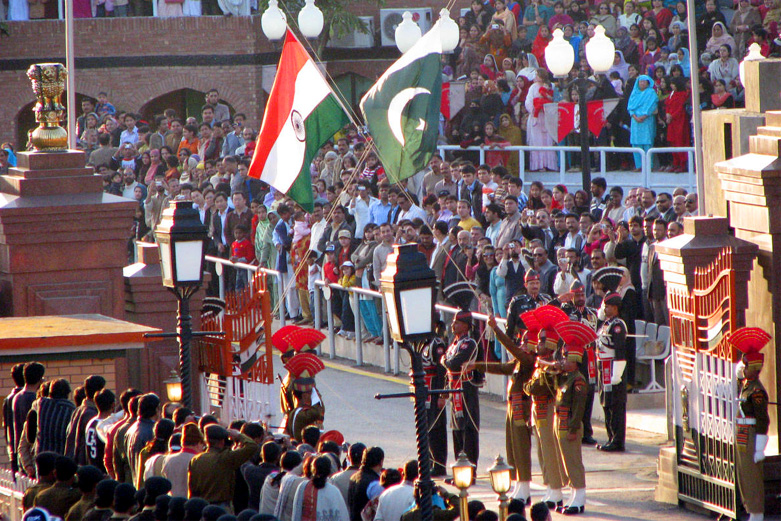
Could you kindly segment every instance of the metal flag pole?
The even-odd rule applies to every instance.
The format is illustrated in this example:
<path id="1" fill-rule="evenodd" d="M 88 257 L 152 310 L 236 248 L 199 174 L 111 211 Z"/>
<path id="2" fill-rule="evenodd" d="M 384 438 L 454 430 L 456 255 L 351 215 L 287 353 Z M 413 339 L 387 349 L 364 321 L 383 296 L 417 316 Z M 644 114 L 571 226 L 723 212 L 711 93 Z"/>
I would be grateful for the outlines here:
<path id="1" fill-rule="evenodd" d="M 697 190 L 700 211 L 699 215 L 707 215 L 704 181 L 703 154 L 702 125 L 702 114 L 700 102 L 698 54 L 696 27 L 695 0 L 686 0 L 687 10 L 687 20 L 689 51 L 692 106 L 692 115 L 695 153 L 694 153 Z"/>

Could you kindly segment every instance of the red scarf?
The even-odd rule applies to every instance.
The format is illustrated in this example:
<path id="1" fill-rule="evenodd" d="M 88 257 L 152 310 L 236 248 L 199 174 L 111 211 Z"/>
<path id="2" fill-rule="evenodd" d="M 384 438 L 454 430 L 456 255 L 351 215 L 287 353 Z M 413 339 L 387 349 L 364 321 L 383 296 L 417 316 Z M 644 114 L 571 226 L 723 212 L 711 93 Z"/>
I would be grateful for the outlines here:
<path id="1" fill-rule="evenodd" d="M 303 500 L 301 521 L 317 521 L 317 499 L 319 490 L 315 487 L 311 481 L 305 487 Z"/>

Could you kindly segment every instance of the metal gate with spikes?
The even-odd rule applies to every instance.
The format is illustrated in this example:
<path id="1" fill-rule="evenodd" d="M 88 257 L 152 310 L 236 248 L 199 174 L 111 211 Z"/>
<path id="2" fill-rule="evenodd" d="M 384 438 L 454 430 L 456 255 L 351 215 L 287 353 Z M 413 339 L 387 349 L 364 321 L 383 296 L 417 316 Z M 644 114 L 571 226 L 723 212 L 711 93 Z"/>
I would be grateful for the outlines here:
<path id="1" fill-rule="evenodd" d="M 270 293 L 264 273 L 257 271 L 243 290 L 226 295 L 222 311 L 210 310 L 201 314 L 202 331 L 223 331 L 225 335 L 203 336 L 197 342 L 198 363 L 201 379 L 202 412 L 218 412 L 223 421 L 228 422 L 239 419 L 268 422 L 272 415 L 273 369 L 271 335 L 272 322 Z"/>
<path id="2" fill-rule="evenodd" d="M 735 475 L 734 430 L 736 407 L 735 355 L 727 341 L 730 334 L 736 327 L 734 306 L 735 282 L 731 250 L 723 249 L 711 264 L 696 269 L 694 276 L 694 287 L 688 290 L 679 286 L 668 288 L 668 297 L 674 362 L 673 378 L 675 437 L 677 451 L 678 499 L 736 519 L 739 505 Z"/>

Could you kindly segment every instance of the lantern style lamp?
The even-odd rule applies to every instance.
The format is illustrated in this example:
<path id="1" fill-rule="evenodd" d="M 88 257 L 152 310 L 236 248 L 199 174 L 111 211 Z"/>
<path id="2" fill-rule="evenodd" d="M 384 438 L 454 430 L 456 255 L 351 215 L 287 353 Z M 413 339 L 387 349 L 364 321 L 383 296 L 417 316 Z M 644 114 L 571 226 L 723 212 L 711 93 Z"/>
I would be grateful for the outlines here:
<path id="1" fill-rule="evenodd" d="M 453 480 L 454 485 L 459 489 L 460 519 L 468 519 L 468 494 L 467 489 L 472 485 L 474 478 L 474 466 L 469 460 L 464 451 L 461 451 L 456 462 L 451 465 Z"/>
<path id="2" fill-rule="evenodd" d="M 423 254 L 417 250 L 417 243 L 394 245 L 394 251 L 388 256 L 387 265 L 380 278 L 381 288 L 387 307 L 391 336 L 398 342 L 414 342 L 428 339 L 434 331 L 436 279 L 434 271 L 430 269 Z"/>
<path id="3" fill-rule="evenodd" d="M 741 83 L 745 89 L 745 62 L 750 61 L 755 61 L 764 60 L 765 58 L 761 53 L 761 49 L 760 45 L 756 43 L 752 43 L 748 49 L 748 53 L 744 59 L 740 62 L 739 67 L 739 76 Z"/>
<path id="4" fill-rule="evenodd" d="M 568 75 L 574 64 L 575 59 L 574 50 L 571 44 L 564 39 L 564 32 L 560 29 L 553 30 L 553 38 L 545 49 L 545 60 L 549 69 L 556 78 L 563 78 Z"/>
<path id="5" fill-rule="evenodd" d="M 159 247 L 163 285 L 173 292 L 178 302 L 177 329 L 176 335 L 179 345 L 182 404 L 192 409 L 190 346 L 192 335 L 192 326 L 188 300 L 199 290 L 203 279 L 205 250 L 208 239 L 207 229 L 200 221 L 199 212 L 193 206 L 192 201 L 170 201 L 169 207 L 163 211 L 161 223 L 155 229 L 155 237 Z"/>
<path id="6" fill-rule="evenodd" d="M 169 378 L 164 381 L 166 388 L 166 393 L 167 397 L 170 402 L 178 403 L 182 401 L 182 384 L 181 380 L 177 374 L 173 369 Z"/>
<path id="7" fill-rule="evenodd" d="M 450 18 L 450 11 L 444 8 L 440 10 L 440 17 L 438 21 L 440 25 L 442 47 L 443 53 L 451 53 L 458 45 L 460 37 L 460 32 L 458 24 Z"/>
<path id="8" fill-rule="evenodd" d="M 615 48 L 614 44 L 605 34 L 605 30 L 603 26 L 599 25 L 594 29 L 595 35 L 586 44 L 585 49 L 586 57 L 589 65 L 595 73 L 600 74 L 606 73 L 613 65 L 615 57 Z"/>
<path id="9" fill-rule="evenodd" d="M 421 38 L 422 34 L 421 29 L 413 19 L 412 13 L 408 11 L 405 11 L 402 16 L 403 20 L 395 29 L 395 44 L 402 54 L 408 51 Z"/>
<path id="10" fill-rule="evenodd" d="M 305 6 L 299 11 L 298 20 L 299 27 L 303 35 L 307 38 L 317 38 L 320 34 L 324 25 L 324 19 L 322 11 L 316 6 L 314 0 L 306 0 Z"/>
<path id="11" fill-rule="evenodd" d="M 509 502 L 507 494 L 511 487 L 511 475 L 512 467 L 506 464 L 504 458 L 499 454 L 495 460 L 493 466 L 488 469 L 489 476 L 492 489 L 499 497 L 499 503 L 500 511 L 499 513 L 500 521 L 505 521 L 507 517 L 507 510 Z"/>
<path id="12" fill-rule="evenodd" d="M 284 37 L 287 27 L 287 21 L 285 13 L 278 7 L 278 0 L 269 0 L 269 4 L 268 7 L 261 17 L 261 27 L 263 32 L 268 39 L 272 41 L 279 40 Z"/>

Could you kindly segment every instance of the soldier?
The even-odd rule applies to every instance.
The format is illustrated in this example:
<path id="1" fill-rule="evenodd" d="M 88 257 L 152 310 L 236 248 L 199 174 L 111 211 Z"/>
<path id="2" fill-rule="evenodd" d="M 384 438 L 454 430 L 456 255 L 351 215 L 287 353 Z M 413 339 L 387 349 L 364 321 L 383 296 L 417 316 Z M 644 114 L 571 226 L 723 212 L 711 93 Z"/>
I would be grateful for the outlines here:
<path id="1" fill-rule="evenodd" d="M 742 501 L 745 509 L 749 514 L 749 521 L 762 521 L 764 517 L 764 502 L 765 498 L 763 464 L 768 437 L 769 420 L 768 411 L 768 394 L 759 379 L 764 357 L 760 352 L 770 340 L 770 335 L 761 329 L 745 327 L 733 332 L 728 341 L 734 348 L 743 353 L 742 359 L 737 368 L 739 406 L 736 421 L 736 473 Z"/>
<path id="2" fill-rule="evenodd" d="M 315 375 L 324 369 L 324 364 L 316 355 L 309 353 L 302 353 L 291 358 L 287 365 L 292 381 L 290 387 L 293 395 L 294 407 L 288 411 L 285 421 L 285 431 L 294 439 L 301 441 L 303 431 L 307 426 L 315 424 L 322 427 L 323 417 L 321 409 L 312 403 L 315 393 Z"/>
<path id="3" fill-rule="evenodd" d="M 626 383 L 623 377 L 626 361 L 626 344 L 627 328 L 625 323 L 619 316 L 622 300 L 620 295 L 616 293 L 607 293 L 603 300 L 603 309 L 606 318 L 599 330 L 597 343 L 598 383 L 601 404 L 604 410 L 608 442 L 597 446 L 599 450 L 607 452 L 623 452 L 625 448 L 626 414 L 626 398 L 627 394 Z"/>
<path id="4" fill-rule="evenodd" d="M 287 416 L 288 412 L 295 406 L 293 397 L 292 378 L 289 371 L 288 364 L 297 354 L 313 353 L 319 343 L 323 341 L 325 337 L 321 332 L 312 328 L 304 328 L 293 325 L 288 325 L 278 330 L 272 337 L 273 346 L 279 350 L 281 354 L 280 358 L 288 373 L 284 379 L 280 378 L 280 411 L 283 416 Z M 324 418 L 324 406 L 321 395 L 313 383 L 312 406 L 318 408 Z"/>
<path id="5" fill-rule="evenodd" d="M 559 363 L 560 374 L 557 380 L 556 411 L 557 427 L 556 432 L 557 440 L 571 489 L 570 500 L 558 511 L 566 515 L 573 515 L 583 513 L 585 504 L 585 495 L 586 489 L 585 472 L 582 459 L 583 417 L 586 407 L 588 384 L 579 367 L 582 362 L 586 346 L 594 342 L 596 335 L 595 331 L 583 323 L 570 321 L 559 324 L 556 329 L 565 344 L 564 349 L 566 358 Z"/>
<path id="6" fill-rule="evenodd" d="M 550 509 L 554 509 L 563 505 L 562 489 L 566 482 L 566 477 L 554 431 L 554 401 L 556 394 L 556 372 L 554 366 L 554 353 L 557 346 L 558 337 L 554 326 L 561 321 L 568 321 L 568 317 L 559 309 L 549 305 L 523 315 L 531 336 L 533 329 L 531 315 L 538 321 L 534 329 L 538 329 L 537 358 L 536 368 L 530 380 L 524 384 L 524 390 L 532 399 L 532 416 L 538 443 L 538 456 L 547 492 L 543 499 Z"/>
<path id="7" fill-rule="evenodd" d="M 468 362 L 475 361 L 479 356 L 479 350 L 478 345 L 470 335 L 472 324 L 472 314 L 467 311 L 459 311 L 454 317 L 451 327 L 454 337 L 452 342 L 442 359 L 442 364 L 447 370 L 447 375 L 450 389 L 463 391 L 451 395 L 451 424 L 454 448 L 456 456 L 463 450 L 472 464 L 477 464 L 479 455 L 479 430 L 480 422 L 478 393 L 479 373 L 465 369 Z"/>
<path id="8" fill-rule="evenodd" d="M 428 415 L 430 449 L 433 462 L 432 477 L 441 477 L 447 475 L 447 452 L 448 448 L 447 437 L 447 416 L 444 410 L 446 400 L 445 396 L 435 396 L 429 395 L 426 404 Z M 440 361 L 447 350 L 447 346 L 442 339 L 444 335 L 445 324 L 439 320 L 437 327 L 438 335 L 432 340 L 424 351 L 422 358 L 426 384 L 429 390 L 440 390 L 445 388 L 446 378 L 446 370 Z"/>
<path id="9" fill-rule="evenodd" d="M 583 416 L 583 425 L 584 429 L 582 441 L 583 445 L 596 445 L 597 441 L 593 437 L 593 428 L 591 422 L 597 374 L 596 369 L 596 355 L 592 346 L 588 345 L 585 349 L 579 369 L 580 373 L 587 378 L 588 386 L 588 392 L 586 402 L 586 409 Z M 561 308 L 569 317 L 571 321 L 580 322 L 589 326 L 595 332 L 599 322 L 596 310 L 586 305 L 585 286 L 577 279 L 571 284 L 567 295 L 571 296 L 571 300 L 562 304 Z"/>
<path id="10" fill-rule="evenodd" d="M 510 302 L 507 313 L 507 322 L 506 333 L 511 339 L 515 339 L 520 336 L 520 329 L 526 329 L 523 322 L 520 318 L 521 314 L 547 304 L 552 300 L 548 294 L 540 293 L 541 287 L 540 273 L 535 270 L 531 269 L 526 272 L 523 283 L 528 293 L 516 295 Z"/>
<path id="11" fill-rule="evenodd" d="M 524 391 L 523 386 L 531 377 L 534 371 L 536 354 L 529 352 L 525 334 L 520 348 L 498 327 L 494 315 L 489 315 L 488 326 L 492 328 L 498 339 L 515 358 L 514 361 L 503 363 L 482 362 L 474 365 L 475 369 L 482 372 L 509 376 L 507 395 L 506 436 L 506 449 L 509 465 L 514 467 L 514 487 L 510 494 L 510 498 L 522 500 L 526 506 L 530 504 L 531 460 L 531 399 Z"/>

